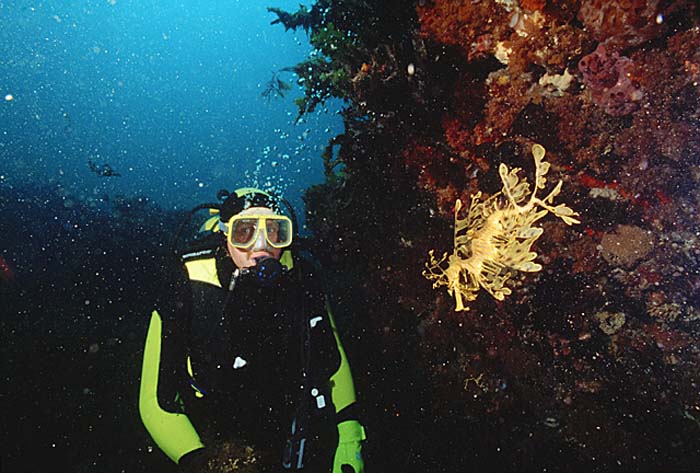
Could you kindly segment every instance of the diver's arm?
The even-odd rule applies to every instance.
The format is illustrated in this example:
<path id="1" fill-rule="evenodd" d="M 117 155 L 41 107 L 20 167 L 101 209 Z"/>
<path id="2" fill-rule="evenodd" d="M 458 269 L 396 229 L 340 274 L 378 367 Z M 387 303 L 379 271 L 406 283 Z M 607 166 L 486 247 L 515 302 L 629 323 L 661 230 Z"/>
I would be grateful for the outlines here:
<path id="1" fill-rule="evenodd" d="M 203 448 L 203 444 L 189 419 L 184 413 L 178 394 L 182 380 L 186 379 L 184 371 L 186 352 L 185 342 L 188 311 L 191 307 L 191 300 L 184 282 L 179 278 L 168 287 L 169 302 L 157 303 L 157 308 L 152 312 L 144 350 L 140 387 L 139 410 L 144 425 L 153 439 L 162 451 L 176 463 L 187 453 Z"/>
<path id="2" fill-rule="evenodd" d="M 332 473 L 346 473 L 351 466 L 355 473 L 364 473 L 364 463 L 361 452 L 362 448 L 362 443 L 366 438 L 365 430 L 359 420 L 357 402 L 354 384 L 347 356 L 341 342 L 326 291 L 320 282 L 322 278 L 315 277 L 315 268 L 305 267 L 305 282 L 307 286 L 306 293 L 321 296 L 314 300 L 315 314 L 327 313 L 328 330 L 322 330 L 322 340 L 320 344 L 323 348 L 321 356 L 311 358 L 323 360 L 321 370 L 326 380 L 330 381 L 330 396 L 336 414 L 335 418 L 338 432 L 338 443 L 334 456 Z M 313 346 L 319 346 L 318 340 L 314 339 Z"/>
<path id="3" fill-rule="evenodd" d="M 364 462 L 361 454 L 362 446 L 361 442 L 366 439 L 365 431 L 359 419 L 354 383 L 345 351 L 340 340 L 335 322 L 331 312 L 330 305 L 326 303 L 327 312 L 340 358 L 340 365 L 336 372 L 331 376 L 331 396 L 336 412 L 338 435 L 338 444 L 334 458 L 333 473 L 343 473 L 343 465 L 351 465 L 355 473 L 364 473 Z"/>

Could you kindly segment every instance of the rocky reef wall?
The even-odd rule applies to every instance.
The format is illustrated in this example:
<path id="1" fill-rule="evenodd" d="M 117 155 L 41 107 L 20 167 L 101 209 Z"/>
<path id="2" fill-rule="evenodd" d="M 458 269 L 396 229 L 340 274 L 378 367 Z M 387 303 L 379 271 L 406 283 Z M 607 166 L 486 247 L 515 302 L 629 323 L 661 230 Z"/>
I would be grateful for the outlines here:
<path id="1" fill-rule="evenodd" d="M 700 11 L 696 1 L 512 0 L 482 1 L 433 0 L 372 2 L 320 0 L 312 9 L 278 17 L 289 28 L 305 28 L 317 49 L 314 57 L 294 67 L 307 94 L 297 102 L 303 115 L 331 96 L 346 99 L 344 134 L 334 138 L 324 156 L 328 180 L 306 192 L 307 220 L 319 243 L 316 252 L 331 275 L 338 315 L 345 332 L 369 427 L 368 463 L 380 471 L 459 471 L 478 465 L 487 471 L 697 471 L 700 467 Z M 564 181 L 563 200 L 580 213 L 581 224 L 571 227 L 552 217 L 537 222 L 544 232 L 535 245 L 542 271 L 512 278 L 509 297 L 500 302 L 483 293 L 467 312 L 455 312 L 453 300 L 444 289 L 436 291 L 422 275 L 429 250 L 451 251 L 453 212 L 457 199 L 467 202 L 479 189 L 486 197 L 500 191 L 499 164 L 523 168 L 522 176 L 535 177 L 529 151 L 535 142 L 546 147 L 552 181 Z"/>

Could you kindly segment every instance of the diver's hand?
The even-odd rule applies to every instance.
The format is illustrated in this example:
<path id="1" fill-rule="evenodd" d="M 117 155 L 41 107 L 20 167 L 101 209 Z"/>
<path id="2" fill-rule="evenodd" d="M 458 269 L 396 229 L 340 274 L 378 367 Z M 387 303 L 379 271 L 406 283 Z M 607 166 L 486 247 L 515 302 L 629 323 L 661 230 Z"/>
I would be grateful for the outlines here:
<path id="1" fill-rule="evenodd" d="M 209 462 L 209 456 L 205 453 L 207 449 L 201 448 L 185 454 L 179 461 L 178 464 L 180 472 L 193 473 L 200 473 L 209 471 L 208 460 Z"/>
<path id="2" fill-rule="evenodd" d="M 334 459 L 333 473 L 364 473 L 364 463 L 361 452 L 362 446 L 361 442 L 366 438 L 364 429 L 358 420 L 347 420 L 338 424 L 339 440 Z"/>

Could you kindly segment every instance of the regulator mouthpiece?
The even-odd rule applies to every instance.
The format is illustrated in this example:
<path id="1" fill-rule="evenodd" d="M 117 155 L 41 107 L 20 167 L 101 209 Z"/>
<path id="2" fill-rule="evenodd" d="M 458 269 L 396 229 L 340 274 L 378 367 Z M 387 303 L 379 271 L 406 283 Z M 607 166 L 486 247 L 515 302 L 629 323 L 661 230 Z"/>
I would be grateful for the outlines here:
<path id="1" fill-rule="evenodd" d="M 252 274 L 261 286 L 266 287 L 272 285 L 283 272 L 284 270 L 282 265 L 278 259 L 271 257 L 261 257 L 255 259 L 256 265 L 250 268 Z"/>

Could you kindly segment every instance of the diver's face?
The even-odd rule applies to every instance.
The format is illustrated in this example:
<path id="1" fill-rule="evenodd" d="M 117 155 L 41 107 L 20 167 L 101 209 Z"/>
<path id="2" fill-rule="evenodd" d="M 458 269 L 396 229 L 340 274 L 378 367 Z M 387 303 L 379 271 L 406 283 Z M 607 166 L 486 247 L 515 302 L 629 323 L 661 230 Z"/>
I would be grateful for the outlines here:
<path id="1" fill-rule="evenodd" d="M 234 263 L 239 268 L 248 268 L 256 265 L 256 258 L 272 257 L 278 260 L 283 249 L 271 247 L 267 242 L 266 237 L 263 231 L 259 231 L 253 244 L 247 248 L 240 248 L 232 246 L 227 240 L 227 246 L 228 252 Z M 275 215 L 274 211 L 268 208 L 262 207 L 250 207 L 237 214 L 242 216 L 247 215 Z"/>

